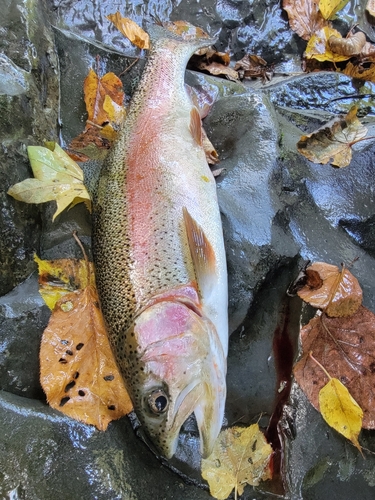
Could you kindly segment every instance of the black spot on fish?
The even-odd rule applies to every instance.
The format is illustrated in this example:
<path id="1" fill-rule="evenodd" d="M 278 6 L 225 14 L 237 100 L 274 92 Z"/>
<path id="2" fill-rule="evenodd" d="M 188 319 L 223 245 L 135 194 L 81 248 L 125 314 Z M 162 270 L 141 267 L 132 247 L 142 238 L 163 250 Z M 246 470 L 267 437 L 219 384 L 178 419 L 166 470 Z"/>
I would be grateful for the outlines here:
<path id="1" fill-rule="evenodd" d="M 85 396 L 85 392 L 83 390 L 79 390 L 78 393 L 80 397 L 81 395 L 81 397 Z"/>
<path id="2" fill-rule="evenodd" d="M 61 364 L 66 364 L 69 362 L 64 358 L 60 358 L 59 361 Z"/>
<path id="3" fill-rule="evenodd" d="M 110 374 L 112 375 L 108 375 L 103 377 L 105 381 L 110 381 L 114 380 L 114 375 Z"/>
<path id="4" fill-rule="evenodd" d="M 81 350 L 84 345 L 83 343 L 80 343 L 76 345 L 76 349 L 79 350 Z"/>
<path id="5" fill-rule="evenodd" d="M 76 379 L 74 380 L 78 379 L 79 375 L 79 373 L 77 370 L 73 375 L 73 379 Z"/>
<path id="6" fill-rule="evenodd" d="M 66 345 L 70 344 L 69 343 L 69 341 L 67 340 L 60 340 L 61 344 Z"/>
<path id="7" fill-rule="evenodd" d="M 110 410 L 115 410 L 115 408 L 116 410 L 115 405 L 109 405 L 107 408 Z"/>
<path id="8" fill-rule="evenodd" d="M 66 350 L 66 354 L 71 355 L 69 356 L 73 356 L 73 352 L 70 350 Z"/>
<path id="9" fill-rule="evenodd" d="M 59 406 L 61 407 L 65 405 L 70 399 L 70 397 L 66 396 L 67 397 L 63 397 L 60 402 Z"/>

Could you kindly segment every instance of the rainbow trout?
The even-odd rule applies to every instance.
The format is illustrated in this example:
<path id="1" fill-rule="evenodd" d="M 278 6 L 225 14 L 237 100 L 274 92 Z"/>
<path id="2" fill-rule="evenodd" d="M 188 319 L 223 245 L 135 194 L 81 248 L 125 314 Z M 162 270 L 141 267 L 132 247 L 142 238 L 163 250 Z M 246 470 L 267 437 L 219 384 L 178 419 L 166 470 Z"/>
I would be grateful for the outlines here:
<path id="1" fill-rule="evenodd" d="M 215 181 L 207 163 L 202 145 L 201 118 L 185 88 L 184 75 L 187 62 L 193 52 L 212 43 L 209 39 L 184 40 L 161 27 L 155 26 L 151 30 L 152 47 L 147 64 L 117 140 L 103 165 L 94 202 L 93 221 L 93 247 L 97 286 L 112 348 L 139 419 L 158 451 L 167 458 L 172 457 L 176 450 L 180 428 L 189 415 L 195 414 L 200 435 L 202 456 L 209 456 L 222 424 L 226 393 L 225 375 L 228 340 L 227 297 L 227 274 L 221 222 L 217 199 Z"/>

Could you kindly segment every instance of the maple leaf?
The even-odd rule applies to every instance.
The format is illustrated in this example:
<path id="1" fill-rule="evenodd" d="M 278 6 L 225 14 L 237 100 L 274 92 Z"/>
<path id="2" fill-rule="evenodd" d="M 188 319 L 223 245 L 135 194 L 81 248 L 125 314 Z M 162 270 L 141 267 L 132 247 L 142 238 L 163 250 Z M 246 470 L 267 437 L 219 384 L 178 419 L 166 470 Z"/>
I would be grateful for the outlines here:
<path id="1" fill-rule="evenodd" d="M 243 493 L 245 484 L 258 485 L 260 481 L 270 479 L 271 475 L 269 464 L 272 453 L 272 448 L 267 442 L 263 434 L 260 430 L 257 423 L 245 428 L 236 426 L 220 432 L 211 455 L 206 459 L 202 459 L 202 477 L 208 481 L 211 495 L 219 500 L 224 500 L 229 496 L 233 489 L 235 489 L 235 498 Z"/>
<path id="2" fill-rule="evenodd" d="M 356 116 L 357 112 L 357 107 L 353 106 L 345 117 L 341 116 L 326 124 L 322 127 L 311 134 L 303 135 L 297 145 L 298 151 L 311 161 L 318 163 L 325 164 L 331 161 L 331 164 L 340 167 L 344 167 L 350 164 L 352 156 L 352 151 L 351 147 L 365 137 L 367 133 L 367 128 L 363 126 Z"/>
<path id="3" fill-rule="evenodd" d="M 92 266 L 85 260 L 85 267 L 80 260 L 71 262 L 66 259 L 48 262 L 38 259 L 40 278 L 42 285 L 41 293 L 50 307 L 57 298 L 51 317 L 42 337 L 40 353 L 40 380 L 50 406 L 77 420 L 94 425 L 101 430 L 105 430 L 111 420 L 118 419 L 132 410 L 132 405 L 119 372 L 108 340 L 103 317 L 99 307 L 98 294 L 93 283 Z M 50 287 L 52 282 L 66 284 L 66 276 L 70 276 L 71 284 L 84 287 L 72 292 L 66 291 L 67 286 L 62 286 L 63 293 L 60 299 L 46 290 L 47 282 Z"/>
<path id="4" fill-rule="evenodd" d="M 375 315 L 365 307 L 360 306 L 356 313 L 350 316 L 331 318 L 323 314 L 315 316 L 300 332 L 303 353 L 301 358 L 294 367 L 294 377 L 314 407 L 319 411 L 319 392 L 326 383 L 326 376 L 308 354 L 312 351 L 315 359 L 329 371 L 331 377 L 337 379 L 344 384 L 354 399 L 363 410 L 363 428 L 375 429 L 375 394 L 373 390 L 375 383 Z"/>
<path id="5" fill-rule="evenodd" d="M 81 202 L 85 202 L 87 208 L 91 208 L 90 196 L 86 188 L 83 183 L 83 173 L 81 169 L 57 143 L 45 143 L 49 147 L 29 146 L 27 149 L 32 170 L 35 178 L 30 178 L 12 186 L 8 191 L 8 194 L 20 201 L 28 203 L 43 203 L 49 201 L 56 201 L 57 209 L 53 216 L 53 221 L 66 207 L 71 207 Z"/>
<path id="6" fill-rule="evenodd" d="M 131 43 L 132 43 L 141 49 L 146 49 L 150 49 L 149 36 L 139 25 L 129 18 L 124 18 L 118 10 L 116 13 L 106 16 L 125 37 L 129 39 Z"/>
<path id="7" fill-rule="evenodd" d="M 345 7 L 349 0 L 319 0 L 319 9 L 322 14 L 323 17 L 328 20 L 329 19 L 333 18 L 335 14 L 343 8 Z"/>
<path id="8" fill-rule="evenodd" d="M 310 39 L 312 35 L 322 28 L 330 25 L 328 21 L 324 19 L 319 9 L 319 0 L 283 0 L 283 9 L 287 11 L 289 20 L 289 24 L 292 30 L 296 32 L 301 37 L 306 40 Z"/>
<path id="9" fill-rule="evenodd" d="M 343 266 L 341 270 L 336 266 L 322 262 L 316 262 L 306 268 L 300 278 L 302 287 L 297 292 L 300 298 L 314 307 L 322 309 L 328 316 L 335 317 L 348 316 L 354 314 L 358 309 L 362 302 L 362 290 L 357 280 L 349 270 Z"/>
<path id="10" fill-rule="evenodd" d="M 329 41 L 333 37 L 336 39 L 342 39 L 341 34 L 336 30 L 330 27 L 326 26 L 319 30 L 311 36 L 307 45 L 304 55 L 307 59 L 313 58 L 319 61 L 323 61 L 338 62 L 348 60 L 351 56 L 338 53 L 332 51 Z"/>

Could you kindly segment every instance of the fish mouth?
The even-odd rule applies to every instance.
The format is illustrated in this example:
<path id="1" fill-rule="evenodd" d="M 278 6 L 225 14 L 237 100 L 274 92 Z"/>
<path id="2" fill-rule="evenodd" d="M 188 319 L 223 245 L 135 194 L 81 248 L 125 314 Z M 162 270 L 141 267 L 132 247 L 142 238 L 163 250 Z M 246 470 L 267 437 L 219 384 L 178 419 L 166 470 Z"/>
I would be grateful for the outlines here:
<path id="1" fill-rule="evenodd" d="M 177 448 L 180 431 L 182 426 L 189 416 L 194 413 L 199 431 L 200 439 L 200 449 L 202 457 L 206 458 L 211 454 L 222 425 L 223 415 L 223 401 L 225 401 L 225 397 L 218 399 L 214 396 L 217 396 L 210 386 L 204 382 L 194 381 L 185 388 L 183 392 L 179 395 L 173 409 L 173 420 L 168 433 L 170 439 L 162 451 L 164 456 L 169 459 L 175 454 Z"/>

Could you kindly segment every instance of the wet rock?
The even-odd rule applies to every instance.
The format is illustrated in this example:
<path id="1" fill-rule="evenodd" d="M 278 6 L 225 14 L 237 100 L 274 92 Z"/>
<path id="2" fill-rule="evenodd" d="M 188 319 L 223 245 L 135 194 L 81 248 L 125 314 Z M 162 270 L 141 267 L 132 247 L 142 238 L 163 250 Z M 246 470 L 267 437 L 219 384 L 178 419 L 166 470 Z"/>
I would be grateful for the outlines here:
<path id="1" fill-rule="evenodd" d="M 57 500 L 70 499 L 87 499 L 118 500 L 122 499 L 137 500 L 150 498 L 192 500 L 206 500 L 210 498 L 207 492 L 185 483 L 180 478 L 161 467 L 160 463 L 136 437 L 128 420 L 124 418 L 111 424 L 105 433 L 98 431 L 94 428 L 72 420 L 53 410 L 41 402 L 20 397 L 3 391 L 0 395 L 0 418 L 2 429 L 0 440 L 0 497 L 5 498 L 24 498 L 30 500 L 37 500 L 53 498 Z"/>

